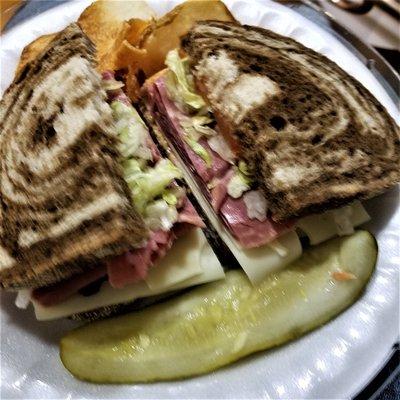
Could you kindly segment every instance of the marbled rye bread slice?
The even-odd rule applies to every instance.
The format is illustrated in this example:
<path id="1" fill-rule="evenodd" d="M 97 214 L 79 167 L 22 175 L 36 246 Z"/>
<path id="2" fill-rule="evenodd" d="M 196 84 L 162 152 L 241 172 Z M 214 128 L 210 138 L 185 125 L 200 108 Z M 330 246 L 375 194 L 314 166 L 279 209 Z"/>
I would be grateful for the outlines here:
<path id="1" fill-rule="evenodd" d="M 254 176 L 264 190 L 274 219 L 281 220 L 340 206 L 356 198 L 360 199 L 372 197 L 400 181 L 400 137 L 399 128 L 383 107 L 368 90 L 329 59 L 291 39 L 264 29 L 223 22 L 209 21 L 197 23 L 182 40 L 182 46 L 191 60 L 192 70 L 199 88 L 208 100 L 217 118 L 219 127 L 234 145 L 240 156 L 246 160 L 255 172 Z"/>
<path id="2" fill-rule="evenodd" d="M 143 241 L 147 234 L 144 224 L 132 205 L 132 200 L 119 163 L 118 141 L 113 124 L 111 110 L 106 101 L 106 95 L 101 85 L 101 78 L 95 71 L 95 49 L 93 45 L 76 24 L 72 24 L 59 34 L 36 60 L 25 67 L 5 93 L 0 106 L 0 192 L 1 196 L 0 219 L 0 282 L 3 287 L 37 287 L 51 284 L 98 265 L 104 258 L 119 254 Z"/>

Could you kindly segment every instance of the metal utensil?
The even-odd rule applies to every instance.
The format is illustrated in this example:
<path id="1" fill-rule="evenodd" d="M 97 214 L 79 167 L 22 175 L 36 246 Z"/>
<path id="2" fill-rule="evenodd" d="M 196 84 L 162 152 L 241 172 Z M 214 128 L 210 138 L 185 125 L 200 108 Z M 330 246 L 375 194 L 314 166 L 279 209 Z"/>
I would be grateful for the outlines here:
<path id="1" fill-rule="evenodd" d="M 348 11 L 359 14 L 364 14 L 370 11 L 374 5 L 379 7 L 393 16 L 398 19 L 400 16 L 400 3 L 396 0 L 381 0 L 377 1 L 373 0 L 328 0 L 336 6 L 345 10 Z"/>
<path id="2" fill-rule="evenodd" d="M 353 12 L 354 13 L 363 14 L 369 12 L 372 8 L 375 2 L 371 1 L 359 0 L 330 0 L 334 5 L 347 11 Z"/>

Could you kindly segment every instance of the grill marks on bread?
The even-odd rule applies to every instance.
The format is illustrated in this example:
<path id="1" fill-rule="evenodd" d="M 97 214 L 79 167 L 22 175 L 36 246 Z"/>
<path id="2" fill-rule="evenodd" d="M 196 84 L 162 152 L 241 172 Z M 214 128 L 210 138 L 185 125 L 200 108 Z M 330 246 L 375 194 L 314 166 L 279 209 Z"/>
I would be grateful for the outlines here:
<path id="1" fill-rule="evenodd" d="M 399 129 L 383 107 L 362 85 L 327 58 L 305 47 L 293 40 L 263 29 L 231 23 L 209 21 L 198 23 L 182 40 L 183 48 L 191 58 L 192 70 L 199 87 L 218 116 L 224 120 L 224 132 L 228 132 L 236 143 L 240 155 L 249 163 L 266 194 L 274 218 L 280 220 L 343 205 L 355 198 L 367 198 L 379 193 L 400 180 L 400 138 Z M 246 90 L 241 92 L 244 98 L 238 102 L 232 94 L 232 89 L 244 76 L 250 83 Z"/>
<path id="2" fill-rule="evenodd" d="M 113 125 L 111 110 L 106 101 L 106 95 L 101 85 L 101 78 L 94 70 L 94 46 L 75 23 L 62 32 L 34 62 L 27 65 L 6 92 L 0 106 L 0 188 L 1 192 L 0 213 L 0 283 L 5 287 L 36 287 L 50 284 L 95 266 L 106 256 L 116 255 L 142 242 L 146 235 L 142 221 L 134 209 L 119 163 L 118 141 Z"/>

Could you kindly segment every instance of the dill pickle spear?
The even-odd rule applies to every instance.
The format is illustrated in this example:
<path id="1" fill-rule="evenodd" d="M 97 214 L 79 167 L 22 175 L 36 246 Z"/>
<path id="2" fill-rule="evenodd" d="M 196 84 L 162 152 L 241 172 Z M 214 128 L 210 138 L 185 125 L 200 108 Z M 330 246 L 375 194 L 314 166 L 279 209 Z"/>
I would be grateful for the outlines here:
<path id="1" fill-rule="evenodd" d="M 131 314 L 90 324 L 72 331 L 61 339 L 61 359 L 67 369 L 78 378 L 89 381 L 104 383 L 127 383 L 174 379 L 205 373 L 232 362 L 251 353 L 284 343 L 328 321 L 353 303 L 363 290 L 375 266 L 377 254 L 376 242 L 372 235 L 364 231 L 358 231 L 351 236 L 334 239 L 305 251 L 302 257 L 286 269 L 268 277 L 256 287 L 252 286 L 242 271 L 228 271 L 225 280 L 206 285 L 165 303 Z"/>

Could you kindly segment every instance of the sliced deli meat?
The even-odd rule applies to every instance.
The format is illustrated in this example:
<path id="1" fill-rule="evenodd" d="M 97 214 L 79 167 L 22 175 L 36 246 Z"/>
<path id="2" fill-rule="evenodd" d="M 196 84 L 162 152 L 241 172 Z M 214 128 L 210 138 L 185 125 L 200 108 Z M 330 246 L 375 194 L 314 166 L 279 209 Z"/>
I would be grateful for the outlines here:
<path id="1" fill-rule="evenodd" d="M 43 306 L 52 306 L 63 302 L 74 295 L 79 291 L 85 290 L 99 281 L 99 290 L 102 283 L 99 279 L 107 280 L 111 287 L 119 289 L 143 280 L 148 276 L 149 267 L 156 267 L 157 262 L 164 257 L 171 248 L 177 237 L 197 227 L 205 228 L 203 222 L 186 195 L 185 190 L 178 185 L 175 179 L 176 168 L 167 160 L 162 160 L 161 154 L 151 137 L 146 126 L 122 89 L 123 84 L 116 80 L 113 72 L 109 71 L 103 74 L 103 81 L 113 113 L 116 129 L 120 139 L 120 147 L 125 178 L 132 193 L 133 201 L 137 206 L 150 232 L 148 239 L 144 241 L 141 247 L 134 248 L 110 259 L 106 263 L 83 274 L 79 274 L 66 281 L 54 286 L 37 289 L 33 294 L 33 298 Z M 158 217 L 167 226 L 161 229 L 152 227 L 149 222 L 155 223 Z M 177 216 L 172 221 L 166 221 L 170 210 Z M 165 173 L 165 179 L 159 175 Z M 145 181 L 153 178 L 156 181 Z M 164 196 L 168 199 L 169 203 L 164 200 Z M 153 173 L 157 167 L 157 174 Z M 159 205 L 166 205 L 163 209 Z"/>
<path id="2" fill-rule="evenodd" d="M 247 208 L 243 198 L 235 199 L 231 197 L 227 197 L 220 210 L 220 214 L 225 221 L 231 232 L 238 242 L 245 248 L 252 248 L 261 246 L 267 244 L 293 228 L 294 224 L 292 221 L 284 224 L 274 222 L 270 219 L 265 219 L 265 221 L 260 221 L 257 219 L 249 219 L 247 212 Z"/>
<path id="3" fill-rule="evenodd" d="M 203 158 L 194 151 L 186 142 L 186 134 L 181 122 L 191 118 L 187 111 L 173 101 L 169 93 L 166 82 L 166 76 L 162 75 L 150 84 L 146 85 L 147 105 L 154 119 L 163 131 L 169 141 L 173 144 L 185 161 L 190 164 L 190 168 L 196 176 L 204 193 L 211 203 L 212 207 L 222 218 L 226 226 L 239 244 L 245 248 L 258 247 L 267 244 L 294 227 L 293 222 L 283 223 L 276 223 L 266 216 L 265 221 L 260 221 L 256 218 L 252 218 L 248 216 L 246 205 L 241 197 L 237 199 L 233 199 L 228 192 L 229 185 L 235 174 L 233 166 L 213 151 L 208 143 L 207 138 L 203 136 L 198 139 L 198 143 L 210 156 L 209 160 L 210 164 L 208 168 Z"/>
<path id="4" fill-rule="evenodd" d="M 178 222 L 183 223 L 190 224 L 201 228 L 205 228 L 205 225 L 203 221 L 197 212 L 188 198 L 186 198 L 183 207 L 180 211 L 178 217 Z"/>
<path id="5" fill-rule="evenodd" d="M 64 301 L 76 293 L 81 289 L 107 275 L 107 270 L 105 264 L 94 268 L 57 284 L 33 290 L 31 297 L 44 306 L 51 306 L 60 303 Z"/>
<path id="6" fill-rule="evenodd" d="M 190 147 L 185 139 L 186 135 L 180 121 L 187 119 L 187 117 L 170 98 L 167 91 L 164 76 L 156 80 L 152 86 L 148 88 L 148 94 L 152 110 L 153 116 L 165 132 L 171 132 L 171 139 L 181 152 L 188 158 L 191 163 L 193 168 L 203 181 L 207 183 L 211 181 L 214 177 L 221 176 L 228 170 L 230 164 L 218 155 L 208 144 L 206 140 L 200 139 L 198 144 L 202 147 L 209 157 L 209 164 Z"/>
<path id="7" fill-rule="evenodd" d="M 216 180 L 215 185 L 211 190 L 211 203 L 213 208 L 217 213 L 221 207 L 228 195 L 228 190 L 227 186 L 232 177 L 233 177 L 234 173 L 233 169 L 229 169 L 223 177 Z"/>
<path id="8" fill-rule="evenodd" d="M 145 279 L 149 268 L 153 266 L 155 262 L 162 258 L 171 247 L 175 238 L 174 232 L 170 231 L 166 232 L 161 230 L 154 232 L 152 232 L 149 239 L 144 247 L 124 254 L 111 260 L 107 265 L 107 270 L 109 281 L 112 287 L 117 288 L 121 288 L 129 284 Z"/>

